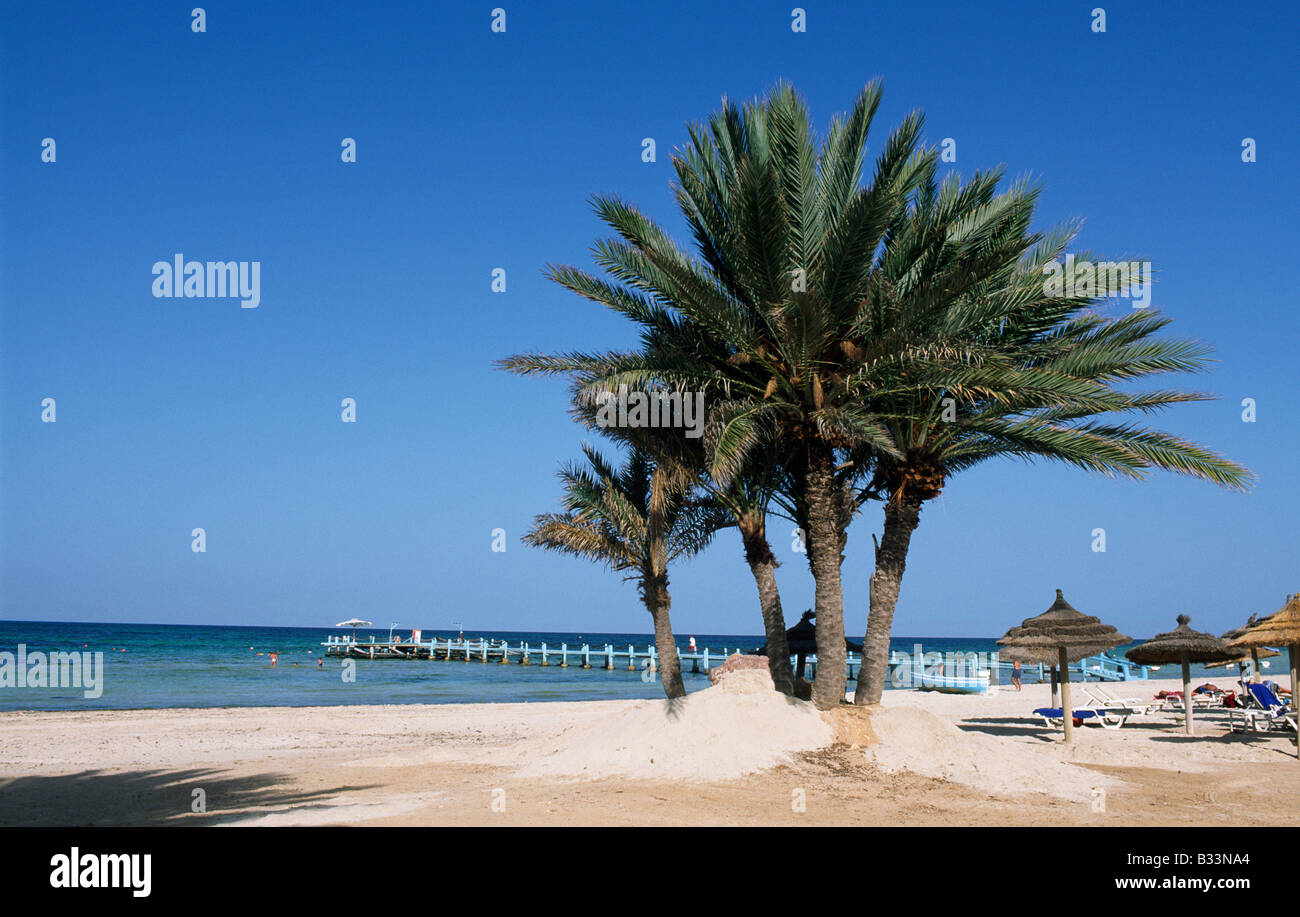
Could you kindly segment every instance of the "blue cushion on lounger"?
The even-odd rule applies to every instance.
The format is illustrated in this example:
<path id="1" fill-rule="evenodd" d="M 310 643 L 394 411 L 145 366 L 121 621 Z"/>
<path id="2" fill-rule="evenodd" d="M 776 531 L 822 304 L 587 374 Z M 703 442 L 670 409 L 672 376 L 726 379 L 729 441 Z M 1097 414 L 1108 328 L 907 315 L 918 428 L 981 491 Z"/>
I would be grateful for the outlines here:
<path id="1" fill-rule="evenodd" d="M 1063 714 L 1062 708 L 1039 708 L 1032 711 L 1036 715 L 1043 716 L 1049 718 L 1061 718 Z M 1085 709 L 1075 709 L 1073 718 L 1082 720 L 1097 717 L 1096 711 Z"/>
<path id="2" fill-rule="evenodd" d="M 1268 685 L 1259 683 L 1253 683 L 1248 686 L 1249 690 L 1256 700 L 1266 709 L 1270 710 L 1280 707 L 1286 707 L 1286 703 L 1277 696 Z"/>

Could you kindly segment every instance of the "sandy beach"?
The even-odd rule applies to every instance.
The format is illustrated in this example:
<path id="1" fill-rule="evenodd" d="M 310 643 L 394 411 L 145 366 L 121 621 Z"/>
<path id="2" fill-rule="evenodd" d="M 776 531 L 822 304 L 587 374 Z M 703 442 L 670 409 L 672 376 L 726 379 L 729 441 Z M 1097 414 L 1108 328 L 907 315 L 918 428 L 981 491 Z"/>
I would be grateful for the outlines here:
<path id="1" fill-rule="evenodd" d="M 1172 712 L 1133 719 L 1121 729 L 1081 728 L 1073 748 L 1062 747 L 1059 734 L 1028 714 L 1049 699 L 1046 685 L 981 697 L 892 690 L 878 708 L 845 708 L 826 720 L 806 706 L 772 696 L 701 691 L 675 710 L 662 701 L 12 713 L 0 715 L 0 825 L 824 825 L 1300 825 L 1300 802 L 1277 788 L 1300 786 L 1294 743 L 1282 733 L 1228 734 L 1226 712 L 1197 713 L 1197 736 L 1186 737 Z M 1113 695 L 1145 699 L 1174 683 L 1151 681 L 1106 685 Z"/>

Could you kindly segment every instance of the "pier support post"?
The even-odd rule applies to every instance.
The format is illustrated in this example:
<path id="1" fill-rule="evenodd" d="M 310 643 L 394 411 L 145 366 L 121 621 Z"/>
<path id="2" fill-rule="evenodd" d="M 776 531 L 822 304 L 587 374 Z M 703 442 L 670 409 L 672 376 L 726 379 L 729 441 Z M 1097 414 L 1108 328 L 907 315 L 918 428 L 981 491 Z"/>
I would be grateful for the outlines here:
<path id="1" fill-rule="evenodd" d="M 568 668 L 567 657 L 567 643 L 562 643 L 561 648 L 561 659 L 560 668 Z"/>
<path id="2" fill-rule="evenodd" d="M 606 658 L 606 663 L 605 668 L 612 671 L 614 667 L 613 658 L 613 646 L 607 644 L 605 648 Z"/>
<path id="3" fill-rule="evenodd" d="M 584 644 L 581 651 L 583 660 L 582 665 L 582 669 L 591 669 L 590 660 L 590 647 L 588 644 Z"/>
<path id="4" fill-rule="evenodd" d="M 544 641 L 541 645 L 540 651 L 541 659 L 540 664 L 543 668 L 548 666 L 547 653 L 547 645 Z"/>
<path id="5" fill-rule="evenodd" d="M 627 667 L 628 671 L 635 671 L 635 653 L 633 645 L 629 644 L 628 647 L 628 665 Z"/>

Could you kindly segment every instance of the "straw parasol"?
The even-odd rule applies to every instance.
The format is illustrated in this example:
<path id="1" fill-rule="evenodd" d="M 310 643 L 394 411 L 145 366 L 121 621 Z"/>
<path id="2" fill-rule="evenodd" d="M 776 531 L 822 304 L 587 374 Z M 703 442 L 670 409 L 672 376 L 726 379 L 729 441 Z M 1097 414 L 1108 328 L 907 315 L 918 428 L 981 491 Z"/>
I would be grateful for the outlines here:
<path id="1" fill-rule="evenodd" d="M 1211 663 L 1210 666 L 1226 665 L 1235 662 L 1243 661 L 1248 657 L 1252 663 L 1252 677 L 1257 680 L 1260 669 L 1259 659 L 1279 656 L 1280 652 L 1264 647 L 1251 647 L 1248 656 L 1242 655 L 1245 650 L 1238 650 L 1239 655 L 1236 659 L 1223 663 Z M 1259 615 L 1252 614 L 1245 625 L 1229 631 L 1221 635 L 1221 639 L 1228 643 L 1241 636 L 1260 622 Z"/>
<path id="2" fill-rule="evenodd" d="M 1244 655 L 1239 651 L 1228 651 L 1234 653 L 1233 658 L 1227 661 L 1206 663 L 1205 668 L 1215 668 L 1226 667 L 1235 664 L 1241 664 L 1249 660 L 1251 660 L 1257 678 L 1260 667 L 1259 660 L 1277 657 L 1282 654 L 1278 651 L 1263 647 L 1252 649 L 1249 655 Z M 1226 642 L 1229 638 L 1225 635 L 1220 637 Z M 1244 632 L 1245 628 L 1237 629 Z"/>
<path id="3" fill-rule="evenodd" d="M 1190 684 L 1189 663 L 1194 662 L 1213 662 L 1230 661 L 1238 657 L 1227 649 L 1224 641 L 1214 635 L 1193 630 L 1189 627 L 1190 617 L 1184 614 L 1177 617 L 1178 627 L 1172 631 L 1159 634 L 1124 654 L 1132 661 L 1141 665 L 1156 665 L 1176 662 L 1181 664 L 1183 688 L 1183 705 L 1185 709 L 1185 730 L 1188 735 L 1193 735 L 1193 706 Z"/>
<path id="4" fill-rule="evenodd" d="M 1041 615 L 1027 619 L 1019 626 L 1011 628 L 997 643 L 1003 649 L 1000 654 L 1014 661 L 1049 664 L 1059 668 L 1065 743 L 1073 742 L 1073 719 L 1069 696 L 1068 663 L 1131 642 L 1131 638 L 1119 633 L 1115 628 L 1101 623 L 1097 617 L 1085 615 L 1072 607 L 1064 598 L 1061 590 L 1057 588 L 1055 602 Z"/>
<path id="5" fill-rule="evenodd" d="M 1300 593 L 1287 596 L 1287 601 L 1280 610 L 1252 626 L 1248 626 L 1244 632 L 1227 642 L 1228 650 L 1235 651 L 1258 647 L 1283 645 L 1288 648 L 1293 709 L 1297 695 L 1297 662 L 1300 655 Z"/>
<path id="6" fill-rule="evenodd" d="M 814 613 L 811 609 L 803 613 L 799 622 L 786 631 L 788 649 L 791 654 L 796 656 L 796 677 L 800 678 L 804 676 L 807 655 L 816 654 L 816 630 L 813 621 Z M 861 653 L 862 646 L 845 639 L 847 651 Z M 767 648 L 766 644 L 754 651 L 755 655 L 767 655 Z"/>

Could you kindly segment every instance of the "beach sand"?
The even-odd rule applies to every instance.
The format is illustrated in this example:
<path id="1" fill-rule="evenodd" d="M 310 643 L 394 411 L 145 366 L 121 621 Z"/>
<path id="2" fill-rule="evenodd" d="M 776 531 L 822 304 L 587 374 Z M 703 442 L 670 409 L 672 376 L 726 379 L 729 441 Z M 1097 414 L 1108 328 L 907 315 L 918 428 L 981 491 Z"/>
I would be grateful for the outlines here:
<path id="1" fill-rule="evenodd" d="M 1081 727 L 1074 747 L 1062 747 L 1059 734 L 1028 714 L 1049 699 L 1045 684 L 983 697 L 891 690 L 876 709 L 845 708 L 827 722 L 801 704 L 795 710 L 783 699 L 694 694 L 671 712 L 663 701 L 0 713 L 0 825 L 1041 825 L 1300 825 L 1300 766 L 1293 743 L 1280 732 L 1229 735 L 1225 713 L 1197 713 L 1198 735 L 1189 739 L 1169 712 L 1129 722 L 1121 730 Z M 1147 699 L 1172 681 L 1107 684 L 1112 695 Z"/>

